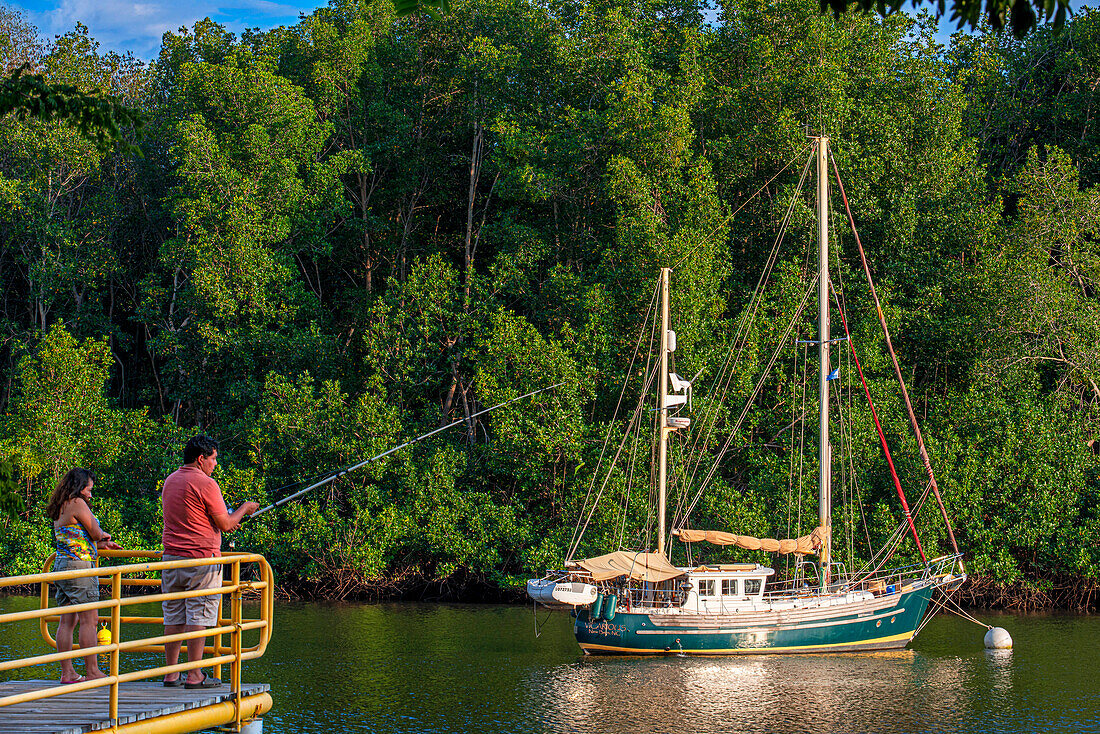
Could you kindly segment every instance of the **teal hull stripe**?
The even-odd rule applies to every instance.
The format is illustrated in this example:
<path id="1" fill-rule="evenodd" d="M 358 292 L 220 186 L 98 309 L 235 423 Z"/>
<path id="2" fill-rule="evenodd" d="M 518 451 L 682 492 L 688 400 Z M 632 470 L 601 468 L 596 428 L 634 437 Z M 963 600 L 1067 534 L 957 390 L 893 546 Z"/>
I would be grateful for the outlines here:
<path id="1" fill-rule="evenodd" d="M 841 606 L 836 619 L 816 620 L 802 624 L 786 622 L 768 626 L 737 627 L 735 622 L 728 627 L 707 629 L 673 626 L 654 627 L 648 613 L 618 611 L 613 621 L 589 619 L 588 610 L 579 610 L 574 629 L 578 644 L 588 652 L 603 654 L 655 654 L 668 653 L 729 654 L 788 650 L 792 651 L 825 652 L 836 650 L 900 648 L 910 641 L 925 612 L 935 587 L 930 586 L 899 593 L 894 608 L 873 614 L 844 614 Z"/>

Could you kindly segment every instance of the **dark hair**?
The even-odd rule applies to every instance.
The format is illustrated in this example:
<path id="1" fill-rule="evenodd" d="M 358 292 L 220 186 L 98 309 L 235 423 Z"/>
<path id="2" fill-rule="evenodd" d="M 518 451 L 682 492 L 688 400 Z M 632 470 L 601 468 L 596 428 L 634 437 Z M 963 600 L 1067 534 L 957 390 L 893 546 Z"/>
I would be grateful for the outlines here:
<path id="1" fill-rule="evenodd" d="M 201 456 L 208 457 L 218 450 L 219 446 L 218 442 L 214 439 L 208 436 L 200 434 L 191 438 L 187 443 L 184 449 L 184 464 L 189 464 L 193 462 Z"/>
<path id="2" fill-rule="evenodd" d="M 79 496 L 81 492 L 90 482 L 94 482 L 95 476 L 91 471 L 77 467 L 67 472 L 55 488 L 46 507 L 45 514 L 52 520 L 57 520 L 60 516 L 62 506 L 68 501 Z"/>

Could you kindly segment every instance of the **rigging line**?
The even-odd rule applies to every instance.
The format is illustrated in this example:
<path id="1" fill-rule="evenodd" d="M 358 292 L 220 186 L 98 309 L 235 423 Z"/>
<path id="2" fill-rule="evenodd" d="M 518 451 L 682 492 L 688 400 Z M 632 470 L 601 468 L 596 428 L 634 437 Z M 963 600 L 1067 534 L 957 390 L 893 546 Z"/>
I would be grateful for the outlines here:
<path id="1" fill-rule="evenodd" d="M 856 576 L 862 573 L 871 566 L 875 566 L 864 578 L 878 573 L 900 545 L 901 540 L 904 536 L 907 525 L 903 519 L 895 528 L 878 552 L 872 554 L 871 560 L 862 567 Z M 930 484 L 926 484 L 923 492 L 914 506 L 913 519 L 919 519 L 920 512 L 930 492 Z"/>
<path id="2" fill-rule="evenodd" d="M 639 399 L 639 405 L 635 410 L 627 427 L 627 431 L 619 445 L 613 458 L 609 463 L 608 470 L 592 504 L 584 523 L 575 538 L 571 543 L 567 558 L 571 558 L 575 552 L 599 504 L 600 499 L 610 480 L 612 470 L 617 462 L 630 435 L 631 428 L 645 412 L 641 410 L 645 392 Z M 656 368 L 654 368 L 645 384 L 647 389 L 652 379 L 652 375 L 655 374 Z"/>
<path id="3" fill-rule="evenodd" d="M 634 364 L 637 358 L 650 316 L 655 313 L 654 306 L 656 302 L 657 289 L 655 288 L 652 294 L 646 317 L 639 332 L 638 340 L 626 373 L 617 403 L 606 433 L 599 458 L 593 471 L 590 483 L 570 541 L 570 556 L 580 541 L 583 531 L 581 527 L 594 488 L 599 477 L 611 435 L 615 428 L 616 423 L 626 390 L 630 382 Z M 591 512 L 594 512 L 603 491 L 603 485 L 593 501 Z M 632 413 L 631 422 L 637 417 Z M 645 374 L 648 374 L 648 363 Z"/>
<path id="4" fill-rule="evenodd" d="M 804 385 L 804 381 L 798 378 L 798 369 L 800 362 L 797 346 L 792 352 L 792 370 L 790 382 L 792 394 L 791 406 L 792 414 L 791 446 L 788 476 L 788 494 L 786 503 L 787 513 L 786 538 L 799 537 L 791 534 L 792 524 L 792 508 L 794 504 L 794 496 L 796 455 L 799 460 L 799 491 L 801 494 L 801 465 L 802 453 L 798 443 L 801 435 L 804 439 L 804 421 L 799 415 L 805 415 L 805 387 L 802 391 L 802 406 L 795 399 L 793 393 L 798 385 Z M 791 558 L 789 554 L 785 554 L 785 576 L 789 576 Z M 797 424 L 801 427 L 797 433 L 793 428 Z M 799 331 L 796 335 L 796 346 L 798 341 Z"/>
<path id="5" fill-rule="evenodd" d="M 750 395 L 726 440 L 703 480 L 688 510 L 688 515 L 694 508 L 717 471 L 718 466 L 728 451 L 729 447 L 761 390 L 789 336 L 799 319 L 810 296 L 816 286 L 817 276 L 815 276 L 804 295 L 803 299 L 779 340 L 777 346 L 759 379 L 752 394 Z"/>
<path id="6" fill-rule="evenodd" d="M 703 480 L 688 510 L 688 515 L 694 508 L 717 471 L 718 466 L 729 449 L 734 437 L 738 432 L 754 402 L 762 390 L 765 381 L 774 365 L 790 334 L 793 330 L 815 288 L 818 279 L 815 275 L 796 312 L 788 324 L 762 374 L 753 392 L 748 399 L 723 446 Z"/>
<path id="7" fill-rule="evenodd" d="M 959 551 L 947 511 L 942 500 L 927 451 L 923 439 L 909 396 L 880 303 L 853 217 L 843 186 L 835 158 L 830 154 L 832 165 L 858 249 L 863 268 L 876 309 L 880 325 L 884 334 L 889 354 L 896 373 L 908 413 L 912 429 L 917 442 L 920 455 L 932 485 L 932 489 L 944 520 L 953 549 L 958 556 Z"/>
<path id="8" fill-rule="evenodd" d="M 349 473 L 387 456 L 401 449 L 419 442 L 441 432 L 484 414 L 518 401 L 561 386 L 567 383 L 561 382 L 500 403 L 431 431 L 333 474 L 318 482 L 258 510 L 247 517 L 254 518 L 302 496 L 311 491 L 327 484 Z"/>
<path id="9" fill-rule="evenodd" d="M 797 537 L 801 536 L 802 509 L 803 497 L 805 489 L 805 468 L 806 424 L 805 417 L 807 413 L 808 383 L 808 343 L 803 348 L 802 363 L 803 367 L 802 388 L 802 413 L 803 417 L 800 423 L 799 444 L 798 491 L 797 507 L 795 525 L 796 535 L 787 537 Z"/>
<path id="10" fill-rule="evenodd" d="M 795 459 L 797 453 L 795 449 L 796 433 L 793 428 L 799 421 L 799 411 L 798 406 L 792 394 L 791 407 L 792 416 L 791 445 L 788 473 L 788 484 L 786 537 L 795 537 L 790 534 L 791 528 L 791 518 L 793 495 Z M 792 353 L 792 370 L 789 382 L 792 393 L 799 383 L 797 372 L 799 362 L 797 348 Z M 799 332 L 796 336 L 796 343 L 798 340 Z"/>
<path id="11" fill-rule="evenodd" d="M 786 210 L 760 276 L 737 328 L 732 345 L 725 362 L 716 374 L 712 387 L 720 382 L 727 369 L 738 363 L 746 345 L 748 327 L 753 321 L 763 299 L 763 294 L 778 259 L 778 255 L 794 212 L 795 206 L 806 182 L 813 158 L 811 155 L 805 163 L 798 183 Z M 722 400 L 728 387 L 728 380 L 718 400 Z M 703 373 L 702 367 L 693 380 Z M 729 377 L 732 379 L 732 370 Z M 736 358 L 732 357 L 736 353 Z"/>
<path id="12" fill-rule="evenodd" d="M 896 492 L 901 502 L 902 508 L 923 563 L 927 564 L 927 558 L 917 532 L 906 497 L 902 488 L 884 432 L 881 426 L 861 364 L 855 352 L 855 348 L 848 327 L 844 310 L 840 308 L 839 300 L 834 289 L 833 294 L 841 319 L 845 335 L 865 393 L 877 433 L 889 468 Z"/>
<path id="13" fill-rule="evenodd" d="M 931 608 L 914 631 L 913 636 L 915 638 L 941 609 L 947 609 L 947 611 L 952 611 L 946 607 L 945 603 L 936 598 L 932 598 L 932 602 L 934 606 Z"/>
<path id="14" fill-rule="evenodd" d="M 712 382 L 712 391 L 715 395 L 714 402 L 715 406 L 723 403 L 734 377 L 734 366 L 738 364 L 747 345 L 747 335 L 749 326 L 753 321 L 763 299 L 763 293 L 778 259 L 778 255 L 794 212 L 795 206 L 804 187 L 814 157 L 811 155 L 805 163 L 799 181 L 789 203 L 763 270 L 751 297 L 748 305 L 742 315 L 730 350 Z M 701 423 L 701 429 L 695 435 L 690 451 L 691 455 L 698 456 L 686 481 L 693 482 L 702 464 L 702 452 L 698 449 L 701 441 L 705 447 L 709 443 L 717 425 L 719 411 L 716 406 Z M 702 372 L 702 368 L 694 379 Z"/>
<path id="15" fill-rule="evenodd" d="M 625 537 L 625 528 L 630 495 L 634 487 L 640 452 L 642 428 L 642 419 L 646 413 L 645 403 L 653 386 L 657 380 L 661 362 L 654 357 L 659 341 L 658 333 L 660 320 L 655 311 L 647 350 L 646 366 L 648 378 L 641 390 L 637 408 L 639 412 L 632 434 L 630 463 L 628 477 L 624 487 L 624 500 L 622 526 L 619 542 L 621 548 Z M 654 501 L 653 443 L 649 442 L 649 464 L 646 507 L 645 540 L 644 544 L 647 549 L 649 544 L 650 525 L 652 521 L 651 507 Z M 649 435 L 653 436 L 654 426 L 658 418 L 654 411 L 650 416 L 649 427 Z"/>
<path id="16" fill-rule="evenodd" d="M 896 527 L 878 553 L 873 554 L 871 560 L 862 567 L 859 572 L 853 575 L 853 578 L 859 577 L 865 579 L 877 574 L 897 550 L 905 533 L 907 525 L 903 519 Z M 929 482 L 914 507 L 914 519 L 919 518 L 920 511 L 928 497 L 931 487 Z M 876 566 L 870 571 L 866 571 L 869 566 Z"/>
<path id="17" fill-rule="evenodd" d="M 763 296 L 764 291 L 778 258 L 778 254 L 784 240 L 787 229 L 793 216 L 795 206 L 804 187 L 815 157 L 811 154 L 806 160 L 799 179 L 780 224 L 777 234 L 746 309 L 741 318 L 725 363 L 718 373 L 722 374 L 730 362 L 730 358 L 735 351 L 739 356 L 732 362 L 736 365 L 745 346 L 743 338 L 748 326 L 752 322 Z M 705 365 L 692 377 L 692 382 L 704 372 Z M 714 385 L 718 382 L 717 374 Z"/>
<path id="18" fill-rule="evenodd" d="M 859 485 L 853 456 L 850 450 L 849 455 L 849 464 L 850 502 L 858 508 L 863 523 L 863 527 L 866 538 L 868 551 L 871 551 L 871 543 Z M 836 282 L 840 285 L 839 289 L 834 289 L 834 293 L 838 299 L 840 308 L 846 311 L 846 291 L 843 281 L 842 269 L 838 268 Z M 849 415 L 853 414 L 854 397 L 851 387 L 851 360 L 850 353 L 846 352 L 847 365 L 846 372 L 848 387 Z M 854 538 L 856 521 L 854 509 L 849 508 L 850 527 L 850 553 L 853 569 L 855 565 Z M 850 422 L 850 428 L 852 432 L 851 441 L 854 445 L 854 422 Z"/>
<path id="19" fill-rule="evenodd" d="M 600 456 L 592 473 L 592 478 L 580 513 L 570 541 L 570 546 L 572 550 L 578 545 L 583 532 L 581 528 L 582 520 L 585 516 L 589 501 L 592 497 L 592 491 L 601 474 L 601 470 L 612 432 L 615 430 L 615 426 L 630 379 L 634 364 L 637 359 L 649 319 L 655 312 L 654 308 L 657 295 L 657 286 L 651 296 L 651 300 L 636 343 L 617 402 L 602 445 Z M 593 502 L 592 512 L 594 512 L 602 493 L 603 485 Z M 636 420 L 633 413 L 630 421 Z M 645 374 L 648 374 L 648 364 Z"/>
<path id="20" fill-rule="evenodd" d="M 655 314 L 655 306 L 659 292 L 660 284 L 659 279 L 654 288 L 646 314 L 646 319 L 642 324 L 635 347 L 635 351 L 631 358 L 618 400 L 606 433 L 597 464 L 593 471 L 589 487 L 570 541 L 570 546 L 573 550 L 579 542 L 578 532 L 580 529 L 581 519 L 585 514 L 594 487 L 600 474 L 600 469 L 618 416 L 618 412 L 621 407 L 630 378 L 634 364 L 637 358 L 650 316 Z M 568 555 L 572 556 L 572 549 Z M 598 495 L 596 501 L 598 504 Z"/>
<path id="21" fill-rule="evenodd" d="M 842 453 L 846 452 L 850 456 L 851 448 L 849 431 L 850 417 L 844 404 L 843 383 L 836 389 L 830 391 L 830 411 L 834 410 L 833 403 L 835 403 L 836 419 L 836 427 L 838 435 L 837 443 Z M 845 461 L 833 464 L 840 476 L 841 497 L 846 500 L 847 476 Z M 831 521 L 835 519 L 830 511 Z M 835 509 L 836 502 L 831 509 Z M 839 370 L 839 358 L 837 368 Z"/>
<path id="22" fill-rule="evenodd" d="M 677 268 L 682 264 L 723 227 L 730 223 L 735 216 L 751 202 L 777 178 L 785 172 L 803 153 L 809 147 L 813 147 L 816 143 L 811 143 L 798 150 L 793 158 L 778 172 L 769 179 L 736 209 L 730 214 L 677 262 L 673 269 Z"/>
<path id="23" fill-rule="evenodd" d="M 857 476 L 855 464 L 854 450 L 856 426 L 854 418 L 850 418 L 848 426 L 849 430 L 848 439 L 849 444 L 846 501 L 849 503 L 847 509 L 848 526 L 847 531 L 849 547 L 849 559 L 850 567 L 854 568 L 856 563 L 855 546 L 856 523 L 855 506 L 861 502 L 858 492 Z M 851 359 L 846 354 L 845 365 L 847 383 L 848 416 L 855 416 L 855 411 L 851 375 Z"/>
<path id="24" fill-rule="evenodd" d="M 636 472 L 641 420 L 641 413 L 636 412 L 644 408 L 644 401 L 656 377 L 656 373 L 659 365 L 654 363 L 653 356 L 653 349 L 656 339 L 656 333 L 658 329 L 658 320 L 654 311 L 654 317 L 650 331 L 650 338 L 646 353 L 647 354 L 644 374 L 648 377 L 643 382 L 639 401 L 635 409 L 636 414 L 628 426 L 626 436 L 633 436 L 629 458 L 626 480 L 624 485 L 621 512 L 621 522 L 617 541 L 617 545 L 621 547 L 625 538 L 626 524 L 631 492 L 634 482 L 634 477 Z M 610 465 L 608 468 L 609 474 L 614 465 Z M 629 426 L 635 426 L 632 431 Z"/>
<path id="25" fill-rule="evenodd" d="M 574 554 L 598 506 L 603 493 L 611 479 L 611 474 L 621 455 L 631 435 L 631 431 L 637 431 L 644 412 L 644 403 L 645 397 L 655 377 L 658 367 L 647 362 L 647 378 L 644 383 L 636 406 L 627 425 L 624 435 L 617 448 L 614 457 L 609 461 L 606 475 L 588 513 L 583 526 L 570 548 L 569 557 Z"/>
<path id="26" fill-rule="evenodd" d="M 624 484 L 620 529 L 617 544 L 621 547 L 625 538 L 626 525 L 632 490 L 634 486 L 638 463 L 639 449 L 641 430 L 641 419 L 644 414 L 644 400 L 656 378 L 659 368 L 659 364 L 651 364 L 647 360 L 647 373 L 648 377 L 643 386 L 641 393 L 640 411 L 628 429 L 628 435 L 631 439 L 631 446 L 628 463 L 627 474 Z M 609 467 L 609 475 L 613 466 Z"/>
<path id="27" fill-rule="evenodd" d="M 540 624 L 537 617 L 537 602 L 532 601 L 533 614 L 535 626 L 535 635 L 536 639 L 540 637 L 543 629 L 545 625 L 549 620 L 553 612 L 552 608 L 547 610 L 547 615 Z"/>

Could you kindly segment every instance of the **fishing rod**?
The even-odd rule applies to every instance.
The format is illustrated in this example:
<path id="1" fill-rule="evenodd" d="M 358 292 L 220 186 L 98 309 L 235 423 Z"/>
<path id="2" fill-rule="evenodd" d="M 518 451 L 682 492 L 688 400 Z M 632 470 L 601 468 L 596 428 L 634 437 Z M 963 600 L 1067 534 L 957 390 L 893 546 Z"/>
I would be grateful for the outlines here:
<path id="1" fill-rule="evenodd" d="M 484 414 L 518 401 L 531 397 L 545 391 L 560 387 L 566 383 L 561 382 L 500 403 L 475 413 L 466 418 L 459 419 L 408 441 L 377 455 L 338 471 L 322 480 L 256 511 L 246 518 L 254 518 L 304 495 L 311 491 L 334 481 L 349 473 L 387 456 L 403 448 L 407 447 L 441 432 Z"/>

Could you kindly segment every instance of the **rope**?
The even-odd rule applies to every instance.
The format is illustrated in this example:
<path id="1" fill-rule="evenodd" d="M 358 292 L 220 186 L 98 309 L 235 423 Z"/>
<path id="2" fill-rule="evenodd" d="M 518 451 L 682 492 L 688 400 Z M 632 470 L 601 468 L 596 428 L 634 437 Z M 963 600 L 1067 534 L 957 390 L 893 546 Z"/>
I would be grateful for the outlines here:
<path id="1" fill-rule="evenodd" d="M 537 602 L 532 601 L 533 612 L 533 616 L 535 624 L 535 636 L 537 640 L 541 635 L 541 630 L 549 620 L 553 610 L 548 609 L 546 617 L 540 625 L 537 616 Z"/>
<path id="2" fill-rule="evenodd" d="M 914 638 L 923 629 L 940 610 L 944 610 L 962 618 L 988 630 L 993 629 L 993 626 L 982 622 L 971 615 L 967 612 L 952 598 L 948 592 L 944 591 L 941 587 L 936 587 L 944 601 L 933 599 L 935 606 L 925 617 L 917 628 L 914 633 Z M 947 605 L 950 603 L 953 607 Z"/>
<path id="3" fill-rule="evenodd" d="M 809 144 L 798 151 L 795 155 L 782 169 L 770 178 L 736 209 L 709 233 L 693 248 L 686 253 L 674 266 L 673 270 L 677 269 L 701 247 L 705 244 L 721 229 L 731 222 L 733 218 L 771 184 L 778 177 L 794 164 L 812 144 Z"/>
<path id="4" fill-rule="evenodd" d="M 770 279 L 801 192 L 805 184 L 813 159 L 812 155 L 806 159 L 797 187 L 792 196 L 766 261 L 765 266 L 739 322 L 731 347 L 715 376 L 710 393 L 715 406 L 723 404 L 734 378 L 736 366 L 740 361 L 748 343 L 749 329 L 763 300 L 763 293 Z M 690 472 L 685 475 L 684 480 L 690 487 L 702 465 L 703 452 L 700 447 L 708 446 L 716 429 L 720 411 L 716 407 L 700 420 L 700 427 L 694 434 L 694 439 L 689 449 L 689 455 L 697 457 Z M 692 378 L 694 382 L 701 371 Z M 685 524 L 688 518 L 684 515 Z"/>
<path id="5" fill-rule="evenodd" d="M 646 315 L 646 319 L 643 323 L 627 373 L 627 377 L 623 383 L 615 410 L 610 421 L 598 461 L 593 473 L 592 478 L 573 533 L 567 558 L 571 558 L 578 547 L 610 478 L 611 470 L 625 442 L 625 437 L 609 467 L 607 476 L 601 485 L 592 503 L 592 507 L 585 518 L 585 512 L 600 473 L 600 467 L 603 462 L 615 423 L 624 398 L 634 364 L 637 358 L 650 316 L 654 311 L 659 289 L 659 285 L 654 288 Z M 631 419 L 631 425 L 636 418 L 642 403 L 641 398 Z"/>
<path id="6" fill-rule="evenodd" d="M 771 356 L 761 375 L 760 379 L 749 397 L 712 465 L 700 484 L 699 488 L 685 515 L 685 518 L 690 515 L 701 498 L 705 490 L 713 479 L 723 458 L 729 450 L 734 438 L 740 429 L 749 411 L 762 390 L 765 382 L 803 311 L 806 304 L 816 285 L 817 277 L 815 276 L 798 307 L 797 311 L 778 341 L 778 346 Z"/>
<path id="7" fill-rule="evenodd" d="M 854 235 L 862 266 L 868 284 L 870 295 L 875 305 L 879 321 L 909 417 L 911 427 L 918 446 L 919 453 L 927 473 L 947 530 L 948 536 L 955 553 L 959 555 L 959 550 L 949 517 L 940 493 L 922 435 L 899 364 L 881 305 L 876 291 L 867 260 L 844 189 L 835 158 L 830 153 L 830 159 L 852 231 Z"/>
<path id="8" fill-rule="evenodd" d="M 879 420 L 877 411 L 873 402 L 867 381 L 865 377 L 852 340 L 844 312 L 840 307 L 839 300 L 834 289 L 833 293 L 853 360 L 856 366 L 870 409 L 873 420 L 890 472 L 892 479 L 904 513 L 922 561 L 927 565 L 927 559 L 916 529 L 906 497 L 900 482 L 887 441 Z"/>

